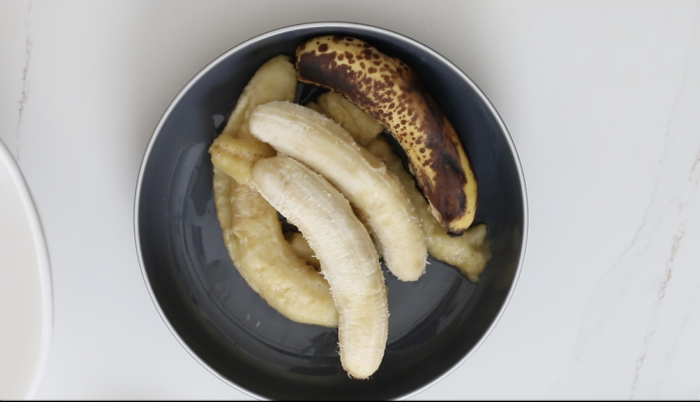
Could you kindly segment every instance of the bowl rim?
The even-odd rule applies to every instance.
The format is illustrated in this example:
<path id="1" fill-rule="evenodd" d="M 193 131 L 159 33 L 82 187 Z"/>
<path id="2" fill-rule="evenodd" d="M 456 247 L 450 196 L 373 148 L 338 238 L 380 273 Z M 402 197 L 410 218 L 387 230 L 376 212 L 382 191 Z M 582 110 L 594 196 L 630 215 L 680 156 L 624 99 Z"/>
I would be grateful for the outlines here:
<path id="1" fill-rule="evenodd" d="M 505 135 L 507 144 L 513 156 L 521 187 L 523 206 L 522 244 L 519 253 L 519 258 L 511 286 L 496 316 L 480 339 L 461 359 L 445 372 L 420 388 L 401 396 L 396 400 L 403 400 L 416 395 L 434 386 L 450 375 L 461 366 L 474 354 L 490 335 L 502 317 L 510 302 L 517 286 L 526 253 L 529 224 L 529 212 L 526 183 L 520 159 L 512 137 L 499 113 L 484 93 L 471 78 L 453 63 L 431 48 L 409 37 L 391 30 L 367 24 L 337 21 L 325 21 L 296 24 L 274 29 L 247 39 L 223 53 L 210 62 L 188 81 L 171 102 L 161 117 L 149 140 L 140 165 L 136 186 L 133 210 L 135 245 L 142 276 L 152 302 L 158 312 L 160 317 L 171 333 L 184 349 L 203 367 L 224 383 L 249 396 L 261 400 L 269 399 L 242 387 L 220 374 L 197 355 L 180 336 L 170 323 L 156 298 L 146 272 L 141 247 L 138 209 L 141 197 L 141 191 L 145 168 L 155 143 L 165 123 L 175 107 L 188 91 L 197 84 L 200 79 L 229 56 L 257 42 L 277 35 L 309 28 L 353 28 L 381 34 L 411 45 L 430 55 L 451 69 L 469 85 L 473 88 L 495 118 L 500 128 Z"/>
<path id="2" fill-rule="evenodd" d="M 50 256 L 45 232 L 37 205 L 19 163 L 14 157 L 5 143 L 0 138 L 0 170 L 4 170 L 12 183 L 17 196 L 20 200 L 24 211 L 24 220 L 28 226 L 33 243 L 32 247 L 36 261 L 36 266 L 26 266 L 22 268 L 36 269 L 39 281 L 38 285 L 41 296 L 41 325 L 38 354 L 37 359 L 31 362 L 32 370 L 32 378 L 24 392 L 23 399 L 34 399 L 45 374 L 52 348 L 54 331 L 54 300 L 53 277 Z"/>

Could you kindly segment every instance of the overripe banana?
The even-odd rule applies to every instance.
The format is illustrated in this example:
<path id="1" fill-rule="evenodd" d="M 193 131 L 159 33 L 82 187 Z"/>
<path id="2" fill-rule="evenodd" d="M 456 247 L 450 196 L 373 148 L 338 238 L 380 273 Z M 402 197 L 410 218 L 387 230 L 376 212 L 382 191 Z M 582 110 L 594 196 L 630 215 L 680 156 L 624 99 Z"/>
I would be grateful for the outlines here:
<path id="1" fill-rule="evenodd" d="M 243 90 L 232 113 L 229 118 L 222 134 L 243 138 L 250 138 L 247 122 L 251 111 L 258 105 L 273 101 L 279 101 L 284 100 L 291 101 L 295 98 L 297 84 L 296 71 L 288 56 L 280 55 L 269 60 L 259 68 Z"/>
<path id="2" fill-rule="evenodd" d="M 209 152 L 211 156 L 212 164 L 217 168 L 231 177 L 241 184 L 247 184 L 249 180 L 251 170 L 257 159 L 274 156 L 276 153 L 274 149 L 268 145 L 254 138 L 240 138 L 225 134 L 216 138 L 210 147 Z"/>
<path id="3" fill-rule="evenodd" d="M 324 178 L 290 157 L 278 156 L 257 161 L 252 172 L 252 181 L 266 200 L 301 230 L 321 263 L 321 270 L 328 282 L 339 314 L 338 332 L 341 364 L 348 374 L 357 379 L 367 379 L 378 369 L 384 354 L 388 333 L 388 309 L 387 292 L 377 254 L 366 228 L 355 216 L 347 200 Z"/>
<path id="4" fill-rule="evenodd" d="M 404 168 L 402 162 L 385 140 L 377 137 L 379 127 L 383 127 L 370 116 L 345 99 L 342 95 L 332 92 L 326 92 L 317 98 L 316 102 L 310 102 L 305 105 L 324 114 L 345 128 L 358 143 L 366 146 L 367 150 L 380 159 L 400 180 L 415 206 L 422 221 L 422 227 L 428 246 L 428 251 L 431 256 L 455 267 L 473 282 L 477 282 L 491 256 L 490 246 L 486 238 L 487 228 L 485 224 L 472 225 L 459 237 L 450 236 L 446 230 L 430 212 L 428 202 L 416 187 L 414 179 Z M 300 250 L 304 244 L 302 234 L 296 233 Z M 300 256 L 305 255 L 297 251 Z"/>
<path id="5" fill-rule="evenodd" d="M 348 132 L 358 144 L 365 146 L 377 137 L 384 129 L 380 123 L 343 96 L 334 92 L 326 92 L 318 97 L 315 102 L 311 102 L 304 105 L 322 113 L 346 129 Z"/>
<path id="6" fill-rule="evenodd" d="M 296 72 L 288 56 L 277 56 L 260 67 L 243 91 L 222 134 L 215 140 L 209 150 L 214 166 L 213 187 L 217 216 L 221 226 L 226 247 L 235 266 L 249 286 L 281 314 L 296 322 L 333 327 L 337 326 L 338 315 L 326 280 L 300 257 L 295 252 L 283 235 L 277 212 L 250 184 L 251 169 L 257 160 L 275 155 L 274 148 L 250 136 L 247 127 L 251 109 L 259 104 L 275 100 L 293 100 L 296 88 Z"/>
<path id="7" fill-rule="evenodd" d="M 213 186 L 214 198 L 217 214 L 217 218 L 223 231 L 229 230 L 231 226 L 231 213 L 230 190 L 231 186 L 230 184 L 231 178 L 217 167 L 213 167 Z"/>
<path id="8" fill-rule="evenodd" d="M 225 243 L 235 267 L 253 290 L 257 293 L 273 308 L 286 317 L 296 322 L 332 327 L 338 325 L 338 314 L 326 280 L 295 253 L 283 236 L 277 212 L 254 188 L 236 182 L 220 170 L 215 168 L 214 175 L 215 201 Z"/>
<path id="9" fill-rule="evenodd" d="M 487 228 L 485 224 L 472 225 L 459 237 L 451 237 L 429 211 L 428 203 L 417 188 L 411 175 L 405 170 L 399 157 L 395 155 L 388 143 L 382 139 L 376 139 L 367 145 L 367 149 L 385 163 L 389 170 L 395 173 L 406 189 L 422 220 L 422 226 L 428 245 L 428 251 L 431 256 L 455 267 L 470 280 L 475 283 L 479 281 L 479 278 L 491 256 L 490 246 L 486 238 Z"/>
<path id="10" fill-rule="evenodd" d="M 272 102 L 259 106 L 252 112 L 249 123 L 251 132 L 257 138 L 269 144 L 279 152 L 286 154 L 302 162 L 322 175 L 345 195 L 358 212 L 360 219 L 366 223 L 377 241 L 379 249 L 389 270 L 402 281 L 415 281 L 424 273 L 427 256 L 427 245 L 420 226 L 420 219 L 405 190 L 395 175 L 387 170 L 383 163 L 367 151 L 362 151 L 345 130 L 336 123 L 317 112 L 302 106 L 286 102 Z"/>
<path id="11" fill-rule="evenodd" d="M 285 234 L 285 239 L 287 240 L 291 247 L 297 255 L 305 260 L 307 264 L 315 268 L 317 271 L 320 270 L 320 263 L 316 257 L 314 252 L 309 245 L 307 241 L 300 232 L 290 232 Z"/>
<path id="12" fill-rule="evenodd" d="M 456 235 L 462 234 L 473 222 L 477 204 L 477 185 L 475 176 L 467 155 L 454 128 L 433 99 L 422 88 L 412 69 L 398 59 L 385 55 L 369 44 L 356 38 L 337 36 L 325 36 L 312 39 L 299 46 L 296 55 L 296 66 L 299 80 L 329 88 L 345 96 L 385 126 L 399 142 L 408 155 L 411 169 L 430 204 L 431 212 L 450 233 Z"/>

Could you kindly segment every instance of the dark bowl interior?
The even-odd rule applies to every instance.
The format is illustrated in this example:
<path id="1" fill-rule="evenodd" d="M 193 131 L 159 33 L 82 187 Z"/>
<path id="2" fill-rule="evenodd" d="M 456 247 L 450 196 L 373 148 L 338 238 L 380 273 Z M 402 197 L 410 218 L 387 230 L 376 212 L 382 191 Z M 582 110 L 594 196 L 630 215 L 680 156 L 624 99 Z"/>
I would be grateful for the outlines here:
<path id="1" fill-rule="evenodd" d="M 451 64 L 412 40 L 384 30 L 355 24 L 309 24 L 282 29 L 253 39 L 229 51 L 204 69 L 179 95 L 163 117 L 152 138 L 141 168 L 135 206 L 136 238 L 144 276 L 155 303 L 176 337 L 198 360 L 224 380 L 250 394 L 270 399 L 392 399 L 404 397 L 433 383 L 465 360 L 490 330 L 504 308 L 515 282 L 523 253 L 527 221 L 524 185 L 516 152 L 502 122 L 481 92 Z M 454 124 L 472 160 L 479 185 L 480 197 L 476 220 L 488 224 L 488 238 L 493 254 L 478 285 L 470 282 L 455 269 L 432 259 L 425 275 L 415 283 L 404 283 L 385 273 L 389 291 L 390 324 L 388 344 L 382 365 L 369 381 L 351 380 L 341 367 L 337 351 L 337 329 L 294 323 L 280 315 L 248 287 L 233 265 L 224 246 L 213 200 L 212 167 L 207 151 L 224 119 L 232 109 L 244 86 L 260 65 L 280 53 L 293 56 L 296 46 L 312 37 L 329 33 L 359 37 L 411 66 Z"/>

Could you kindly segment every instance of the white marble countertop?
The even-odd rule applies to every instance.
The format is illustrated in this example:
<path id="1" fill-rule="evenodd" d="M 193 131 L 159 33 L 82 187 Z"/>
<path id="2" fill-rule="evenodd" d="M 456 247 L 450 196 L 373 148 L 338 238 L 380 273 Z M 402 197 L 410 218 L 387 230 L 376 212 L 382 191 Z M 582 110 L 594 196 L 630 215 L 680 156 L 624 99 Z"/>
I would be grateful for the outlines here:
<path id="1" fill-rule="evenodd" d="M 49 360 L 36 399 L 250 399 L 200 366 L 176 341 L 154 308 L 141 275 L 134 244 L 133 215 L 135 185 L 143 153 L 158 120 L 176 94 L 208 62 L 244 40 L 278 27 L 313 21 L 350 21 L 380 26 L 407 35 L 437 50 L 471 76 L 499 110 L 517 146 L 527 182 L 530 224 L 528 246 L 522 273 L 510 305 L 489 338 L 468 361 L 442 381 L 414 399 L 656 398 L 700 399 L 700 1 L 617 2 L 353 1 L 169 1 L 4 1 L 0 1 L 0 135 L 19 163 L 33 195 L 44 226 L 54 278 L 55 325 Z"/>

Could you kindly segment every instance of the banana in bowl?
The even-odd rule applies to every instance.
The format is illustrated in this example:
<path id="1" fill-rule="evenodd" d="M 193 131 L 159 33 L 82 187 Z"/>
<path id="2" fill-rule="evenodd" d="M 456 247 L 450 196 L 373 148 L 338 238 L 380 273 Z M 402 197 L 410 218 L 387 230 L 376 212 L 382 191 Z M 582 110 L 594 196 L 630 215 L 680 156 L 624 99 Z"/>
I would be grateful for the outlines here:
<path id="1" fill-rule="evenodd" d="M 135 210 L 136 243 L 145 282 L 156 307 L 173 334 L 191 355 L 220 379 L 255 397 L 278 399 L 391 399 L 407 397 L 429 386 L 462 364 L 485 338 L 502 313 L 514 286 L 523 255 L 527 223 L 524 183 L 515 149 L 504 125 L 488 100 L 463 72 L 429 48 L 396 33 L 364 25 L 340 23 L 316 23 L 279 29 L 244 42 L 205 67 L 180 93 L 163 116 L 147 148 L 138 181 Z M 287 318 L 265 301 L 246 281 L 230 257 L 217 214 L 221 200 L 217 193 L 210 149 L 225 127 L 220 123 L 231 113 L 257 69 L 280 54 L 294 61 L 298 47 L 310 39 L 330 35 L 358 38 L 411 67 L 431 97 L 451 122 L 469 156 L 478 186 L 478 205 L 472 226 L 458 240 L 483 224 L 489 229 L 474 235 L 475 244 L 479 244 L 479 235 L 490 248 L 491 257 L 475 283 L 452 266 L 430 256 L 424 274 L 414 281 L 402 281 L 383 268 L 389 317 L 384 353 L 380 365 L 368 380 L 351 379 L 344 368 L 338 348 L 339 332 L 330 319 L 327 324 L 303 324 Z M 257 163 L 277 150 L 259 146 L 250 126 L 239 126 L 251 136 L 220 144 L 223 152 L 232 152 L 249 159 L 235 170 L 244 176 L 255 171 Z M 383 145 L 372 141 L 393 139 L 383 134 L 360 144 L 380 161 Z M 292 236 L 282 236 L 275 241 L 287 241 L 300 269 L 316 272 L 312 265 L 292 247 Z M 321 110 L 325 100 L 297 93 L 305 87 L 299 86 L 293 100 L 306 105 L 311 97 Z M 279 220 L 273 207 L 265 222 L 283 230 L 290 223 Z M 409 167 L 399 160 L 399 164 L 384 161 L 387 170 Z M 233 220 L 237 210 L 221 211 Z M 263 98 L 258 104 L 285 100 Z M 431 255 L 430 235 L 423 233 Z"/>

